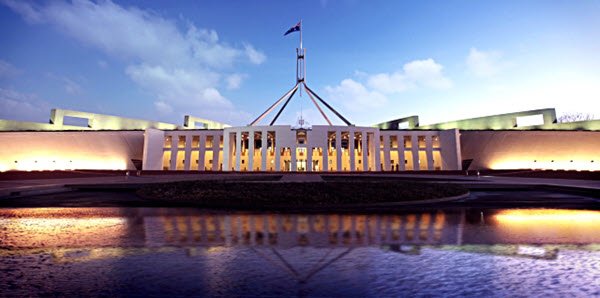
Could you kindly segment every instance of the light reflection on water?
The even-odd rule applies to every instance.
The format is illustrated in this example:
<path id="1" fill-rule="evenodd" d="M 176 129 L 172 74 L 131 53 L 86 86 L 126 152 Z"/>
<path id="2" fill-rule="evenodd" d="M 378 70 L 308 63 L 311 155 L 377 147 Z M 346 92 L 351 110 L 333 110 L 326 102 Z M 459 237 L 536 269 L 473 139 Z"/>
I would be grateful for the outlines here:
<path id="1" fill-rule="evenodd" d="M 569 210 L 470 210 L 401 212 L 393 214 L 279 214 L 217 213 L 191 209 L 108 208 L 34 208 L 30 209 L 0 209 L 0 265 L 2 296 L 70 294 L 75 295 L 205 295 L 209 296 L 270 295 L 280 296 L 299 295 L 356 296 L 440 295 L 445 296 L 483 295 L 490 296 L 536 295 L 551 290 L 551 295 L 600 295 L 600 211 Z"/>

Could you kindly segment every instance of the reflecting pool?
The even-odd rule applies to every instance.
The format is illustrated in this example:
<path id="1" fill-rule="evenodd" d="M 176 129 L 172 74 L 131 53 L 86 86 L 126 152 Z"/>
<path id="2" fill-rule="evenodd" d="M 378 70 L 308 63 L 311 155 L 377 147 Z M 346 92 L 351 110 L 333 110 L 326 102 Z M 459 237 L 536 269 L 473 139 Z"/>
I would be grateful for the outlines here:
<path id="1" fill-rule="evenodd" d="M 183 208 L 19 208 L 0 210 L 0 296 L 149 296 L 358 296 L 362 297 L 435 296 L 484 296 L 488 297 L 527 296 L 600 296 L 600 211 L 545 209 L 464 209 L 404 211 L 386 214 L 312 214 L 230 213 Z"/>

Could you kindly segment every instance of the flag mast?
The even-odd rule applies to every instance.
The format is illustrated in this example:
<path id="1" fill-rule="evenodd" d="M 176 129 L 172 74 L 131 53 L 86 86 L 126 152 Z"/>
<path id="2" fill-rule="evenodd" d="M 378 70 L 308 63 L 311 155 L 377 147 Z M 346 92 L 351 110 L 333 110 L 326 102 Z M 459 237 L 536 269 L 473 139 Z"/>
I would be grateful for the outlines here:
<path id="1" fill-rule="evenodd" d="M 283 106 L 279 110 L 274 118 L 269 124 L 271 127 L 275 123 L 279 116 L 286 107 L 296 92 L 297 90 L 301 94 L 303 89 L 329 125 L 333 125 L 332 123 L 316 101 L 315 98 L 345 123 L 349 126 L 353 126 L 354 125 L 345 118 L 306 85 L 305 49 L 303 48 L 302 33 L 302 20 L 283 34 L 285 36 L 296 31 L 300 31 L 300 43 L 299 48 L 296 49 L 297 54 L 296 73 L 296 82 L 293 88 L 285 94 L 265 111 L 265 112 L 248 125 L 250 126 L 254 126 L 271 112 L 279 105 L 284 102 Z M 301 107 L 301 119 L 299 120 L 303 121 L 302 116 L 302 105 Z"/>
<path id="2" fill-rule="evenodd" d="M 299 29 L 300 33 L 300 49 L 304 48 L 303 47 L 302 40 L 302 18 L 300 21 L 300 31 Z"/>
<path id="3" fill-rule="evenodd" d="M 305 80 L 305 62 L 304 58 L 305 53 L 303 48 L 302 37 L 302 18 L 299 23 L 300 39 L 300 45 L 298 49 L 297 50 L 297 78 L 296 83 L 299 84 Z M 299 95 L 302 96 L 302 86 L 300 86 Z"/>

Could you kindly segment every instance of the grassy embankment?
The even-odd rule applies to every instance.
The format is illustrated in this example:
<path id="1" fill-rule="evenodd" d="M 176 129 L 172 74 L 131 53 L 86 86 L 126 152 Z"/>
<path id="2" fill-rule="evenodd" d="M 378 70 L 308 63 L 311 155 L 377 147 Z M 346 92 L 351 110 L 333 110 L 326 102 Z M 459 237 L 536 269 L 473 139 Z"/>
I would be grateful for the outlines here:
<path id="1" fill-rule="evenodd" d="M 187 181 L 150 185 L 142 188 L 136 193 L 144 198 L 163 202 L 182 203 L 205 207 L 245 208 L 292 207 L 312 207 L 341 206 L 351 204 L 369 204 L 402 202 L 434 199 L 462 195 L 469 191 L 463 187 L 455 184 L 425 183 L 402 181 L 351 181 L 290 183 L 278 182 L 210 181 Z"/>

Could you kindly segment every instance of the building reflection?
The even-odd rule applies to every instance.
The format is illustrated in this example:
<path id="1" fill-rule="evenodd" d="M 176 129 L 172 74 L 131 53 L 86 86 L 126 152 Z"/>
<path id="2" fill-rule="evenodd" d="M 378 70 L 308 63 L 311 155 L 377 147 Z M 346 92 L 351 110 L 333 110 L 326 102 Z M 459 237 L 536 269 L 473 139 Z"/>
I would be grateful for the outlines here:
<path id="1" fill-rule="evenodd" d="M 223 248 L 247 248 L 255 250 L 268 249 L 276 250 L 297 247 L 325 248 L 343 250 L 364 247 L 376 247 L 392 252 L 413 255 L 421 253 L 423 247 L 489 254 L 548 259 L 556 258 L 561 245 L 567 245 L 571 248 L 589 249 L 600 243 L 600 211 L 536 209 L 510 210 L 459 210 L 447 211 L 435 210 L 415 212 L 406 211 L 390 214 L 219 214 L 190 209 L 133 208 L 37 208 L 33 209 L 0 209 L 0 254 L 41 250 L 51 253 L 54 259 L 59 262 L 80 261 L 121 257 L 130 255 L 160 252 L 184 247 L 190 255 L 219 253 Z"/>
<path id="2" fill-rule="evenodd" d="M 456 227 L 454 223 L 459 222 L 457 214 L 449 215 L 439 211 L 399 215 L 298 215 L 276 214 L 173 216 L 154 216 L 144 217 L 145 240 L 148 246 L 180 245 L 223 246 L 272 246 L 282 248 L 300 246 L 325 247 L 342 247 L 405 244 L 434 245 L 456 241 Z"/>

